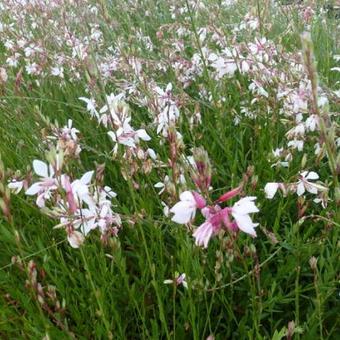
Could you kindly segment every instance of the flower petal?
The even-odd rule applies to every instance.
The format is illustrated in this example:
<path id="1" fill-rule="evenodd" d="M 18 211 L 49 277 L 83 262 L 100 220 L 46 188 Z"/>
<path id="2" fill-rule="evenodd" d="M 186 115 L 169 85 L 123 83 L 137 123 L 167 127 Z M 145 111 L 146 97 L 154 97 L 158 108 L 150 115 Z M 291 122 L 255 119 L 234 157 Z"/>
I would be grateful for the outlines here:
<path id="1" fill-rule="evenodd" d="M 40 160 L 34 160 L 33 163 L 33 168 L 35 173 L 39 176 L 45 178 L 49 177 L 48 174 L 48 168 L 47 164 L 43 162 Z"/>
<path id="2" fill-rule="evenodd" d="M 82 176 L 80 180 L 81 182 L 82 183 L 86 185 L 90 183 L 93 175 L 94 171 L 89 171 L 87 172 Z"/>
<path id="3" fill-rule="evenodd" d="M 266 194 L 266 198 L 271 199 L 274 197 L 279 187 L 279 183 L 271 182 L 269 183 L 267 183 L 264 189 L 264 190 Z"/>
<path id="4" fill-rule="evenodd" d="M 319 175 L 315 172 L 311 171 L 312 172 L 309 172 L 307 176 L 305 178 L 308 180 L 315 180 L 319 179 Z"/>
<path id="5" fill-rule="evenodd" d="M 38 182 L 36 183 L 35 183 L 30 187 L 26 190 L 25 194 L 28 195 L 34 195 L 36 194 L 40 191 L 41 187 L 40 183 Z"/>

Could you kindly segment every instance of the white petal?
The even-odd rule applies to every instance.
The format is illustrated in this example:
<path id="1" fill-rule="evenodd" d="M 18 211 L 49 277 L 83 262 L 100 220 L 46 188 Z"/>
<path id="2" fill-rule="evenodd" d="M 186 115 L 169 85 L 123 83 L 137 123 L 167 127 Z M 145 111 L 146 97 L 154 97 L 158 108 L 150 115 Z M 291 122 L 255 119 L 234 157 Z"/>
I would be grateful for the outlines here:
<path id="1" fill-rule="evenodd" d="M 241 199 L 237 202 L 235 204 L 233 207 L 233 211 L 238 214 L 243 214 L 254 213 L 259 212 L 259 210 L 255 205 L 253 201 L 257 198 L 255 197 L 249 196 Z"/>
<path id="2" fill-rule="evenodd" d="M 191 191 L 185 191 L 180 194 L 180 200 L 183 201 L 189 201 L 195 203 L 195 200 L 193 194 L 192 195 Z"/>
<path id="3" fill-rule="evenodd" d="M 166 92 L 171 92 L 172 90 L 172 84 L 170 83 L 169 82 L 166 88 Z"/>
<path id="4" fill-rule="evenodd" d="M 311 183 L 306 183 L 305 186 L 306 190 L 311 193 L 313 194 L 317 194 L 318 192 L 317 187 L 315 186 Z"/>
<path id="5" fill-rule="evenodd" d="M 116 135 L 113 131 L 110 131 L 106 133 L 110 136 L 108 137 L 112 137 L 111 138 L 114 142 L 118 141 L 116 139 Z"/>
<path id="6" fill-rule="evenodd" d="M 162 282 L 165 284 L 173 284 L 173 280 L 169 279 L 165 280 Z"/>
<path id="7" fill-rule="evenodd" d="M 305 178 L 308 180 L 315 180 L 319 179 L 319 177 L 317 173 L 312 171 L 310 172 L 309 172 L 307 176 Z"/>
<path id="8" fill-rule="evenodd" d="M 308 173 L 308 171 L 303 171 L 300 175 L 305 178 Z"/>
<path id="9" fill-rule="evenodd" d="M 26 190 L 25 194 L 28 195 L 34 195 L 38 193 L 40 191 L 41 187 L 40 183 L 38 182 L 39 183 L 34 183 L 31 187 Z"/>
<path id="10" fill-rule="evenodd" d="M 141 139 L 145 141 L 147 141 L 151 140 L 151 138 L 144 129 L 140 129 L 138 130 L 137 131 L 137 136 Z"/>
<path id="11" fill-rule="evenodd" d="M 81 182 L 82 183 L 86 185 L 90 183 L 93 175 L 94 171 L 91 171 L 87 172 L 82 176 L 80 180 Z"/>
<path id="12" fill-rule="evenodd" d="M 48 177 L 48 168 L 47 164 L 43 162 L 40 160 L 34 160 L 33 163 L 33 168 L 36 174 L 41 177 L 45 178 Z"/>
<path id="13" fill-rule="evenodd" d="M 264 189 L 266 194 L 266 198 L 271 199 L 274 197 L 278 189 L 279 185 L 278 183 L 270 182 L 271 183 L 267 183 Z"/>
<path id="14" fill-rule="evenodd" d="M 114 192 L 109 186 L 105 186 L 104 189 L 106 193 L 107 196 L 111 198 L 115 198 L 117 195 L 118 194 Z"/>
<path id="15" fill-rule="evenodd" d="M 304 194 L 305 190 L 305 189 L 304 185 L 302 181 L 300 181 L 297 186 L 297 191 L 296 191 L 298 196 L 300 196 Z"/>
<path id="16" fill-rule="evenodd" d="M 13 181 L 8 184 L 8 188 L 14 190 L 15 194 L 17 194 L 22 190 L 23 186 L 23 181 Z"/>
<path id="17" fill-rule="evenodd" d="M 181 201 L 181 202 L 176 203 L 170 210 L 170 212 L 174 213 L 174 215 L 171 220 L 179 224 L 185 224 L 189 222 L 195 215 L 195 213 L 196 209 L 191 206 L 190 203 Z"/>
<path id="18" fill-rule="evenodd" d="M 238 228 L 244 232 L 256 237 L 256 232 L 254 228 L 258 225 L 253 223 L 249 215 L 243 215 L 233 214 L 234 217 L 236 221 Z"/>
<path id="19" fill-rule="evenodd" d="M 155 160 L 157 157 L 157 156 L 154 150 L 150 148 L 148 148 L 147 151 L 151 159 Z"/>

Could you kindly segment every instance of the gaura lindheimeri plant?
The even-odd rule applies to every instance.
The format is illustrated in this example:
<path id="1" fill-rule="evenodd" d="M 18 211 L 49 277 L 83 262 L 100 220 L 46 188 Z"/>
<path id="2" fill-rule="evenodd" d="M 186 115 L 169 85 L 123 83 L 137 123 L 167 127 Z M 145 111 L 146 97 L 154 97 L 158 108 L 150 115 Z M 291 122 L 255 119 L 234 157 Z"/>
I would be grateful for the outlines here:
<path id="1" fill-rule="evenodd" d="M 316 172 L 312 171 L 303 171 L 299 173 L 297 182 L 289 183 L 284 183 L 270 182 L 266 184 L 264 188 L 265 194 L 267 199 L 273 199 L 279 189 L 280 189 L 285 197 L 288 192 L 295 193 L 299 196 L 303 195 L 307 192 L 316 195 L 321 196 L 313 201 L 317 202 L 321 202 L 323 206 L 327 205 L 328 198 L 327 196 L 328 188 L 321 182 L 311 182 L 318 180 L 319 176 Z"/>
<path id="2" fill-rule="evenodd" d="M 210 238 L 219 233 L 222 229 L 235 232 L 240 230 L 256 238 L 256 233 L 255 228 L 258 224 L 253 222 L 249 214 L 258 212 L 259 211 L 254 202 L 256 197 L 247 196 L 239 200 L 232 206 L 223 208 L 220 204 L 229 200 L 239 194 L 241 190 L 239 187 L 224 194 L 212 205 L 207 205 L 206 201 L 202 195 L 195 191 L 185 191 L 180 196 L 180 201 L 173 206 L 170 210 L 173 214 L 172 221 L 180 224 L 184 224 L 188 223 L 194 219 L 197 209 L 200 209 L 201 213 L 205 217 L 205 222 L 200 225 L 193 233 L 196 245 L 207 248 Z"/>
<path id="3" fill-rule="evenodd" d="M 117 195 L 107 186 L 102 187 L 96 183 L 92 183 L 92 178 L 95 171 L 88 171 L 79 179 L 71 180 L 68 174 L 62 173 L 62 163 L 57 168 L 56 163 L 47 165 L 44 161 L 34 160 L 33 165 L 34 172 L 40 178 L 25 191 L 26 195 L 33 196 L 37 196 L 36 203 L 47 215 L 59 220 L 59 224 L 53 228 L 62 228 L 66 230 L 68 243 L 74 248 L 78 248 L 85 241 L 85 237 L 94 229 L 98 229 L 101 234 L 101 240 L 106 241 L 108 237 L 117 235 L 121 224 L 120 216 L 112 210 L 112 204 L 111 199 Z M 18 193 L 24 185 L 17 181 L 8 183 L 11 189 Z"/>
<path id="4" fill-rule="evenodd" d="M 167 279 L 162 282 L 165 284 L 176 284 L 174 285 L 178 286 L 182 285 L 184 288 L 188 289 L 188 284 L 186 280 L 186 274 L 184 273 L 180 274 L 177 272 L 175 272 L 175 276 L 174 279 Z"/>

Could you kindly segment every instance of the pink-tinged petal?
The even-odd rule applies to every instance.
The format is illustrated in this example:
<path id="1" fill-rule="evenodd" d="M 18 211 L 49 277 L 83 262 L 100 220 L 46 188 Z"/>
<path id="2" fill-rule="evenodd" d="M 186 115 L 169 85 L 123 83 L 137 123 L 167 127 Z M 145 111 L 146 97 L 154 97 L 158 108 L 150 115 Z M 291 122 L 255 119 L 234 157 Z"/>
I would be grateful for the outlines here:
<path id="1" fill-rule="evenodd" d="M 84 243 L 85 239 L 84 235 L 80 232 L 76 231 L 72 231 L 67 237 L 69 244 L 74 248 L 78 248 Z"/>
<path id="2" fill-rule="evenodd" d="M 43 162 L 40 160 L 34 160 L 33 163 L 33 168 L 35 173 L 39 176 L 45 178 L 49 177 L 48 174 L 48 168 L 47 164 Z"/>
<path id="3" fill-rule="evenodd" d="M 217 202 L 221 203 L 226 201 L 234 197 L 240 193 L 241 189 L 241 187 L 238 187 L 225 193 L 218 198 Z"/>
<path id="4" fill-rule="evenodd" d="M 193 234 L 193 236 L 195 239 L 195 244 L 198 246 L 202 246 L 205 248 L 207 248 L 209 241 L 213 234 L 213 225 L 208 221 L 204 223 L 199 227 L 197 228 Z"/>
<path id="5" fill-rule="evenodd" d="M 239 229 L 238 228 L 236 223 L 231 221 L 230 218 L 229 213 L 233 212 L 232 211 L 232 209 L 228 208 L 224 208 L 220 213 L 220 214 L 222 217 L 222 221 L 225 226 L 230 230 L 234 232 L 235 232 Z"/>
<path id="6" fill-rule="evenodd" d="M 28 195 L 32 196 L 33 195 L 37 194 L 41 189 L 41 184 L 42 183 L 39 182 L 35 183 L 30 187 L 26 190 L 25 194 Z"/>
<path id="7" fill-rule="evenodd" d="M 204 198 L 198 193 L 194 191 L 193 190 L 192 194 L 195 200 L 195 201 L 197 208 L 202 209 L 206 206 L 206 202 Z"/>
<path id="8" fill-rule="evenodd" d="M 45 202 L 48 197 L 48 194 L 47 196 L 45 192 L 37 196 L 36 203 L 39 208 L 41 208 L 45 207 Z"/>
<path id="9" fill-rule="evenodd" d="M 267 183 L 264 189 L 266 196 L 266 198 L 271 199 L 274 197 L 279 187 L 279 183 L 269 182 L 271 183 Z"/>
<path id="10" fill-rule="evenodd" d="M 82 184 L 85 184 L 86 185 L 90 183 L 93 175 L 94 173 L 94 171 L 90 171 L 88 172 L 87 172 L 82 176 L 80 180 Z"/>
<path id="11" fill-rule="evenodd" d="M 315 172 L 311 171 L 312 172 L 309 172 L 307 176 L 306 175 L 305 179 L 310 180 L 315 180 L 319 179 L 319 175 Z"/>
<path id="12" fill-rule="evenodd" d="M 75 201 L 74 196 L 70 182 L 68 176 L 65 176 L 64 179 L 64 185 L 66 192 L 66 197 L 69 207 L 70 212 L 73 213 L 77 210 L 77 205 Z"/>

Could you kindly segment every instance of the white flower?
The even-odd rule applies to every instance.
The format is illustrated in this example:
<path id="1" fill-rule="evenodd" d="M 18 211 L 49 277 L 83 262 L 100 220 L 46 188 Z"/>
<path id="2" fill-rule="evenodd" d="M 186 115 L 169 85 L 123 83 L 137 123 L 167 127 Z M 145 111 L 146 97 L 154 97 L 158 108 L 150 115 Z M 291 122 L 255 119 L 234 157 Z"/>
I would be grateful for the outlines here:
<path id="1" fill-rule="evenodd" d="M 177 223 L 181 224 L 185 224 L 187 223 L 195 217 L 196 210 L 197 206 L 195 198 L 193 194 L 189 191 L 186 191 L 180 194 L 180 202 L 176 203 L 170 210 L 170 212 L 174 213 L 174 215 L 171 220 Z"/>
<path id="2" fill-rule="evenodd" d="M 24 183 L 24 181 L 21 181 L 13 180 L 8 184 L 8 188 L 14 191 L 15 194 L 17 194 L 22 190 Z"/>
<path id="3" fill-rule="evenodd" d="M 54 76 L 59 76 L 60 78 L 64 78 L 63 69 L 63 67 L 61 67 L 55 66 L 57 67 L 52 67 L 51 70 L 51 74 Z"/>
<path id="4" fill-rule="evenodd" d="M 68 139 L 74 139 L 72 140 L 77 141 L 78 138 L 77 135 L 79 132 L 80 131 L 73 127 L 72 128 L 73 122 L 71 119 L 68 119 L 68 123 L 66 127 L 65 125 L 62 129 L 63 136 L 67 138 Z"/>
<path id="5" fill-rule="evenodd" d="M 32 74 L 33 75 L 38 73 L 39 71 L 39 66 L 35 63 L 31 63 L 33 64 L 29 64 L 25 66 L 26 72 L 30 75 Z"/>
<path id="6" fill-rule="evenodd" d="M 157 95 L 156 100 L 157 107 L 158 109 L 157 116 L 155 119 L 155 123 L 157 123 L 157 134 L 162 133 L 164 137 L 166 137 L 169 126 L 175 124 L 179 117 L 180 113 L 175 101 L 172 98 L 172 85 L 170 82 L 166 87 L 165 91 L 158 87 L 154 88 Z"/>
<path id="7" fill-rule="evenodd" d="M 144 129 L 140 129 L 136 131 L 131 127 L 129 123 L 131 119 L 131 117 L 129 117 L 125 119 L 125 120 L 122 127 L 120 127 L 115 131 L 117 132 L 110 131 L 107 133 L 112 140 L 116 143 L 117 143 L 133 148 L 135 148 L 137 143 L 139 143 L 139 139 L 146 141 L 152 140 L 151 139 L 151 138 L 146 132 Z"/>
<path id="8" fill-rule="evenodd" d="M 246 233 L 247 233 L 255 237 L 256 233 L 254 228 L 259 224 L 257 223 L 253 223 L 249 215 L 250 213 L 254 213 L 259 212 L 259 210 L 255 205 L 253 201 L 257 198 L 253 197 L 249 196 L 250 197 L 245 197 L 236 202 L 232 209 L 232 215 L 234 218 L 239 229 Z"/>
<path id="9" fill-rule="evenodd" d="M 90 196 L 88 187 L 91 181 L 94 171 L 89 171 L 84 174 L 80 179 L 81 180 L 76 180 L 71 183 L 72 192 L 74 196 L 75 201 L 78 203 L 85 202 L 88 206 L 92 207 L 94 204 L 93 198 Z"/>
<path id="10" fill-rule="evenodd" d="M 90 113 L 91 117 L 95 117 L 94 116 L 98 119 L 99 119 L 99 114 L 96 109 L 96 104 L 95 100 L 91 98 L 91 99 L 84 97 L 80 97 L 77 99 L 84 101 L 87 105 L 86 110 Z"/>
<path id="11" fill-rule="evenodd" d="M 304 194 L 306 190 L 311 193 L 313 194 L 317 194 L 318 192 L 319 191 L 323 191 L 327 189 L 321 185 L 314 183 L 308 181 L 312 180 L 316 180 L 320 178 L 319 177 L 317 173 L 312 171 L 311 172 L 305 171 L 301 173 L 300 174 L 300 179 L 298 180 L 297 187 L 296 191 L 298 196 L 300 196 Z"/>
<path id="12" fill-rule="evenodd" d="M 294 139 L 294 140 L 288 142 L 288 147 L 292 147 L 294 149 L 298 149 L 298 151 L 302 151 L 303 150 L 304 142 L 305 141 L 299 140 Z"/>
<path id="13" fill-rule="evenodd" d="M 305 123 L 307 130 L 311 131 L 315 131 L 319 124 L 319 119 L 317 115 L 313 114 L 307 118 Z"/>

